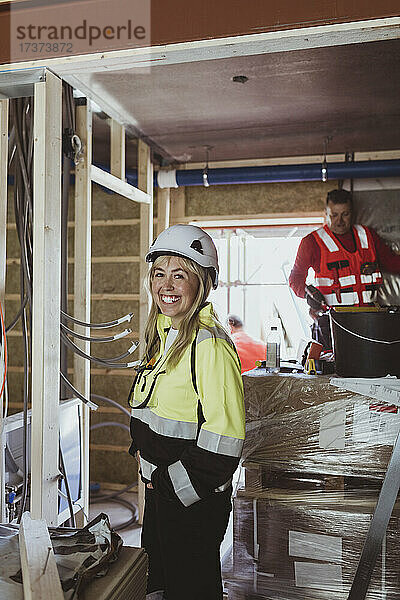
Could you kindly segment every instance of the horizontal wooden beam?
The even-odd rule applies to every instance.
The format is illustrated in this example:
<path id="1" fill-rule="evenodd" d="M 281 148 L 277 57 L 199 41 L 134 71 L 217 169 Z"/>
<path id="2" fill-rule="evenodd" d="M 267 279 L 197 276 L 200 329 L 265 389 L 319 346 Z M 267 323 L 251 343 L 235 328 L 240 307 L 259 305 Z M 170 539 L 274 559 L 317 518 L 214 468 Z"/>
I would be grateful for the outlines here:
<path id="1" fill-rule="evenodd" d="M 123 376 L 133 378 L 134 373 L 133 368 L 121 369 L 95 368 L 91 367 L 91 375 L 110 376 Z M 24 367 L 19 366 L 15 366 L 9 365 L 7 369 L 9 373 L 24 373 Z M 73 370 L 68 368 L 68 374 L 71 375 L 73 374 Z"/>
<path id="2" fill-rule="evenodd" d="M 277 213 L 265 213 L 233 215 L 193 215 L 181 217 L 179 222 L 188 223 L 194 221 L 200 221 L 204 222 L 211 221 L 217 221 L 221 222 L 226 221 L 238 221 L 238 225 L 245 221 L 264 221 L 280 219 L 286 219 L 290 222 L 289 220 L 298 219 L 317 219 L 323 217 L 323 211 L 299 212 Z"/>
<path id="3" fill-rule="evenodd" d="M 90 450 L 95 451 L 106 451 L 119 452 L 126 453 L 128 449 L 128 447 L 127 446 L 117 445 L 95 444 L 90 444 Z"/>
<path id="4" fill-rule="evenodd" d="M 135 256 L 92 256 L 91 259 L 92 264 L 97 264 L 120 263 L 139 263 L 139 256 L 137 255 Z M 7 265 L 20 265 L 20 259 L 18 258 L 7 258 Z M 75 260 L 74 257 L 68 257 L 68 264 L 74 264 Z"/>
<path id="5" fill-rule="evenodd" d="M 104 187 L 110 189 L 118 194 L 123 196 L 135 202 L 143 204 L 150 204 L 151 200 L 150 195 L 107 172 L 92 164 L 90 172 L 92 181 L 93 181 Z"/>
<path id="6" fill-rule="evenodd" d="M 299 164 L 314 164 L 322 161 L 324 155 L 310 155 L 270 158 L 249 159 L 220 161 L 209 161 L 209 169 L 230 168 L 236 168 L 258 166 L 273 166 Z M 386 150 L 388 151 L 364 152 L 355 152 L 354 157 L 354 161 L 380 160 L 400 159 L 400 150 Z M 204 169 L 204 161 L 202 162 L 188 162 L 179 166 L 179 170 L 183 170 Z M 345 153 L 339 154 L 327 154 L 326 158 L 328 162 L 345 162 Z"/>
<path id="7" fill-rule="evenodd" d="M 109 482 L 106 482 L 98 481 L 101 490 L 102 489 L 116 491 L 123 490 L 126 486 L 126 484 L 121 484 Z M 129 493 L 133 493 L 137 491 L 137 486 L 135 486 L 129 490 Z"/>
<path id="8" fill-rule="evenodd" d="M 221 37 L 160 45 L 149 47 L 104 51 L 90 54 L 25 61 L 18 63 L 2 64 L 2 70 L 9 71 L 17 68 L 46 67 L 57 73 L 84 93 L 91 84 L 79 80 L 79 86 L 75 80 L 80 73 L 88 75 L 98 72 L 110 72 L 114 70 L 141 68 L 153 65 L 162 65 L 186 63 L 243 56 L 249 56 L 314 48 L 370 42 L 397 38 L 400 18 L 396 16 L 316 26 L 314 21 L 308 26 L 290 29 Z M 108 115 L 121 123 L 126 123 L 125 115 L 120 115 L 115 107 L 110 106 L 110 110 L 105 110 Z M 99 97 L 95 100 L 104 111 L 105 101 Z"/>
<path id="9" fill-rule="evenodd" d="M 96 301 L 99 300 L 129 301 L 139 301 L 139 294 L 122 294 L 104 293 L 101 294 L 92 294 L 91 299 Z M 17 301 L 21 300 L 20 294 L 9 293 L 5 295 L 5 300 Z M 74 300 L 74 294 L 68 294 L 68 300 Z"/>
<path id="10" fill-rule="evenodd" d="M 133 218 L 131 219 L 116 219 L 92 220 L 91 223 L 92 228 L 95 227 L 120 226 L 132 226 L 136 225 L 140 223 L 140 219 Z M 15 230 L 16 226 L 15 222 L 7 222 L 7 229 L 11 230 Z M 68 228 L 75 228 L 75 222 L 73 221 L 68 221 Z M 154 217 L 154 222 L 157 223 L 157 217 Z"/>

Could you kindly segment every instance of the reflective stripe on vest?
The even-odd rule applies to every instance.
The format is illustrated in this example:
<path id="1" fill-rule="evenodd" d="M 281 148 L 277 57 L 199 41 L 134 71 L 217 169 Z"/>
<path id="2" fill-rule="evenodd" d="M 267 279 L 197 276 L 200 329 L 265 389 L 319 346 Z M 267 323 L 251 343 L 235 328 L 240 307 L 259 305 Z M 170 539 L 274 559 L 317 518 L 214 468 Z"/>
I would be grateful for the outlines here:
<path id="1" fill-rule="evenodd" d="M 200 499 L 190 480 L 189 476 L 181 461 L 178 461 L 168 466 L 168 472 L 175 492 L 178 497 L 184 506 L 188 506 L 200 500 Z"/>
<path id="2" fill-rule="evenodd" d="M 350 253 L 334 236 L 327 225 L 313 232 L 314 238 L 319 247 L 321 253 L 320 266 L 315 272 L 314 284 L 324 296 L 328 304 L 333 306 L 348 305 L 358 305 L 369 304 L 373 301 L 374 287 L 378 287 L 382 282 L 382 276 L 376 263 L 376 251 L 369 229 L 361 225 L 357 225 L 352 228 L 355 244 L 355 251 Z M 369 275 L 362 273 L 374 264 L 375 271 Z"/>
<path id="3" fill-rule="evenodd" d="M 353 275 L 348 275 L 350 276 L 345 276 L 339 277 L 339 283 L 344 287 L 345 287 L 357 284 L 356 283 L 356 277 Z"/>
<path id="4" fill-rule="evenodd" d="M 187 422 L 168 419 L 160 416 L 153 412 L 151 408 L 136 409 L 132 407 L 131 416 L 137 419 L 148 425 L 151 430 L 160 435 L 163 435 L 169 437 L 192 440 L 196 439 L 198 426 L 197 422 Z"/>
<path id="5" fill-rule="evenodd" d="M 314 285 L 323 287 L 324 286 L 333 286 L 335 282 L 334 279 L 325 277 L 318 277 L 314 279 Z M 356 284 L 356 279 L 354 275 L 339 277 L 339 282 L 342 287 L 350 286 Z"/>
<path id="6" fill-rule="evenodd" d="M 368 247 L 369 247 L 367 234 L 365 228 L 361 225 L 358 224 L 353 226 L 356 230 L 360 241 L 361 248 L 368 249 Z"/>
<path id="7" fill-rule="evenodd" d="M 362 293 L 362 299 L 364 303 L 370 303 L 373 301 L 374 291 L 368 290 L 364 290 Z"/>
<path id="8" fill-rule="evenodd" d="M 318 228 L 315 233 L 317 234 L 328 249 L 330 252 L 334 252 L 340 250 L 335 242 L 323 228 Z"/>
<path id="9" fill-rule="evenodd" d="M 215 492 L 222 492 L 226 490 L 232 483 L 232 478 L 230 478 L 226 483 L 222 485 L 215 489 Z"/>
<path id="10" fill-rule="evenodd" d="M 350 306 L 359 304 L 360 302 L 357 292 L 349 292 L 341 291 L 341 302 L 339 302 L 335 294 L 324 294 L 325 300 L 329 306 Z"/>
<path id="11" fill-rule="evenodd" d="M 322 277 L 316 277 L 314 280 L 314 285 L 317 286 L 330 286 L 334 284 L 334 280 L 330 278 Z"/>
<path id="12" fill-rule="evenodd" d="M 151 476 L 153 472 L 157 467 L 157 466 L 144 459 L 141 455 L 140 457 L 140 469 L 143 477 L 148 480 L 150 481 L 151 480 Z"/>
<path id="13" fill-rule="evenodd" d="M 243 445 L 243 440 L 236 438 L 220 435 L 206 430 L 202 428 L 199 433 L 197 444 L 201 448 L 214 453 L 235 457 L 240 457 Z"/>
<path id="14" fill-rule="evenodd" d="M 376 283 L 376 281 L 382 277 L 381 273 L 379 272 L 374 272 L 374 273 L 367 275 L 361 274 L 360 279 L 362 284 L 372 284 Z"/>

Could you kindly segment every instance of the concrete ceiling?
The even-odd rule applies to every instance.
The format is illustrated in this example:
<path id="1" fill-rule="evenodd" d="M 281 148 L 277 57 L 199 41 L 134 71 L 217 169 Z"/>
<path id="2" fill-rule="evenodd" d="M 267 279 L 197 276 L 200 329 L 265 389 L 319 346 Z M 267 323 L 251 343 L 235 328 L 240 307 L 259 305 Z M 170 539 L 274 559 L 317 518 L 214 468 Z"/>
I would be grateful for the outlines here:
<path id="1" fill-rule="evenodd" d="M 151 143 L 157 154 L 163 157 L 165 163 L 199 162 L 205 160 L 205 146 L 211 146 L 210 160 L 252 159 L 321 154 L 325 137 L 331 136 L 328 153 L 361 152 L 400 149 L 400 40 L 393 40 L 265 54 L 169 65 L 154 66 L 143 72 L 137 69 L 78 75 L 81 81 L 109 104 L 116 103 L 126 116 L 128 125 Z M 104 121 L 96 120 L 94 160 L 108 162 L 106 152 L 108 131 Z M 127 166 L 134 161 L 134 146 L 127 143 Z M 245 75 L 248 79 L 247 83 L 233 83 L 232 76 Z"/>

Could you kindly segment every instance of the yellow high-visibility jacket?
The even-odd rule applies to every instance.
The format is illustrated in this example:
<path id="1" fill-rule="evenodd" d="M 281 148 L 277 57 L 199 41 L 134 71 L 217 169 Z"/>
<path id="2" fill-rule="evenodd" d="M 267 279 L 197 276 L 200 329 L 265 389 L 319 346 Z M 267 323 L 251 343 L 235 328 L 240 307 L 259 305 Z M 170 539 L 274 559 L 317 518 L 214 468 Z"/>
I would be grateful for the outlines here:
<path id="1" fill-rule="evenodd" d="M 239 360 L 232 341 L 226 333 L 216 326 L 211 304 L 207 304 L 200 312 L 201 321 L 211 327 L 214 334 L 202 327 L 196 333 L 177 366 L 168 373 L 165 368 L 166 358 L 174 349 L 173 344 L 165 356 L 164 350 L 171 319 L 161 314 L 158 318 L 157 328 L 160 339 L 160 351 L 150 364 L 139 369 L 129 396 L 129 402 L 132 408 L 131 428 L 132 442 L 130 453 L 140 452 L 141 475 L 145 481 L 150 481 L 160 493 L 187 506 L 209 495 L 228 488 L 240 458 L 245 434 L 245 423 L 243 391 Z"/>

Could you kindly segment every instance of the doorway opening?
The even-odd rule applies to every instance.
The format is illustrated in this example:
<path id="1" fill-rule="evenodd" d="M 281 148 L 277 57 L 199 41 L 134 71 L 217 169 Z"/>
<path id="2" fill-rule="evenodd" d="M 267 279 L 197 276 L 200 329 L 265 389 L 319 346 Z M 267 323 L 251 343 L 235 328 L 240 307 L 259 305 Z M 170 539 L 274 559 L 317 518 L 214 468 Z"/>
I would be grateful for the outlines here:
<path id="1" fill-rule="evenodd" d="M 234 226 L 213 222 L 212 228 L 205 222 L 200 225 L 213 237 L 218 251 L 220 266 L 220 283 L 218 289 L 211 293 L 210 298 L 222 323 L 225 325 L 228 314 L 237 314 L 243 321 L 245 330 L 251 337 L 265 341 L 271 326 L 278 326 L 281 336 L 281 357 L 286 360 L 295 358 L 301 339 L 310 339 L 310 326 L 311 322 L 306 301 L 297 297 L 288 285 L 288 279 L 301 239 L 307 234 L 321 226 L 324 217 L 306 217 L 276 218 L 266 219 L 263 225 L 248 225 L 244 222 Z"/>

